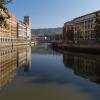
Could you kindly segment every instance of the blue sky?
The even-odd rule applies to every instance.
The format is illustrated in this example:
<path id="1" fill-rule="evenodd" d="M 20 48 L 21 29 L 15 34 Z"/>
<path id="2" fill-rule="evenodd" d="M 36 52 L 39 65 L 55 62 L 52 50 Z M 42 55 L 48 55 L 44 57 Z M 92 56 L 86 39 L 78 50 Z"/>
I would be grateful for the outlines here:
<path id="1" fill-rule="evenodd" d="M 74 18 L 85 14 L 90 13 L 97 10 L 100 10 L 100 0 L 13 0 L 13 3 L 8 5 L 9 10 L 15 14 L 17 16 L 18 20 L 23 20 L 23 16 L 27 15 L 30 16 L 31 20 L 32 28 L 47 28 L 58 27 L 62 27 L 64 23 L 65 22 L 70 20 Z"/>

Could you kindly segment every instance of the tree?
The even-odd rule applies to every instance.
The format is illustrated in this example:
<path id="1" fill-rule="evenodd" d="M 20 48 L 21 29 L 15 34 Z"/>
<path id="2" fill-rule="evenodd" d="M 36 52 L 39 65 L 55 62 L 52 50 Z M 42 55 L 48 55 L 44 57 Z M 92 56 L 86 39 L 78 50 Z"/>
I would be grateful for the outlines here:
<path id="1" fill-rule="evenodd" d="M 68 29 L 67 32 L 67 36 L 68 40 L 74 41 L 74 32 L 73 27 L 72 29 Z"/>
<path id="2" fill-rule="evenodd" d="M 6 4 L 10 3 L 12 0 L 0 0 L 0 27 L 7 27 L 6 19 L 10 18 L 10 16 L 8 12 L 8 9 L 6 8 Z M 2 10 L 6 15 L 6 17 L 2 14 Z"/>
<path id="3" fill-rule="evenodd" d="M 79 43 L 80 41 L 81 40 L 82 40 L 84 36 L 84 28 L 82 26 L 78 26 L 77 35 L 77 39 Z"/>
<path id="4" fill-rule="evenodd" d="M 98 43 L 100 40 L 100 14 L 99 16 L 97 12 L 96 14 L 96 19 L 95 32 L 95 37 Z"/>

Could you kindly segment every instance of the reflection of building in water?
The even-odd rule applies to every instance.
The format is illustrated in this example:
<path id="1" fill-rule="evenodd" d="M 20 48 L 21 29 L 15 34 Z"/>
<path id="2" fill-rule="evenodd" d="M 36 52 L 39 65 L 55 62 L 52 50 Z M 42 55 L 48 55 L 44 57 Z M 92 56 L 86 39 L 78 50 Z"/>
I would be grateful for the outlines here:
<path id="1" fill-rule="evenodd" d="M 17 64 L 17 52 L 18 51 L 9 49 L 7 50 L 1 50 L 0 53 L 0 88 L 1 88 L 7 84 L 13 77 L 14 79 L 15 74 L 16 76 Z"/>
<path id="2" fill-rule="evenodd" d="M 95 82 L 100 83 L 100 57 L 89 55 L 87 55 L 83 54 L 85 55 L 81 54 L 69 53 L 64 53 L 63 55 L 63 59 L 65 66 L 74 70 L 74 73 L 78 75 L 88 79 Z"/>
<path id="3" fill-rule="evenodd" d="M 31 48 L 27 48 L 27 62 L 25 67 L 24 65 L 24 71 L 27 72 L 31 69 Z"/>
<path id="4" fill-rule="evenodd" d="M 18 66 L 23 67 L 25 72 L 28 72 L 30 70 L 31 64 L 31 48 L 26 48 L 27 47 L 23 48 L 20 48 L 16 49 L 6 48 L 2 50 L 0 50 L 0 88 L 1 88 L 7 84 L 7 83 L 13 79 L 16 74 L 17 70 L 17 68 Z"/>
<path id="5" fill-rule="evenodd" d="M 64 65 L 70 68 L 73 68 L 74 64 L 73 61 L 74 63 L 74 59 L 73 55 L 72 55 L 68 53 L 63 55 L 63 59 Z"/>
<path id="6" fill-rule="evenodd" d="M 18 51 L 18 66 L 20 67 L 25 65 L 27 60 L 26 56 L 27 58 L 27 49 L 25 48 L 19 48 Z"/>
<path id="7" fill-rule="evenodd" d="M 20 67 L 24 67 L 24 72 L 29 72 L 31 65 L 31 48 L 21 48 L 19 49 L 18 50 L 18 66 Z"/>
<path id="8" fill-rule="evenodd" d="M 99 69 L 100 64 L 100 63 L 99 63 L 98 63 L 96 58 L 84 57 L 82 57 L 78 56 L 80 57 L 75 57 L 75 61 L 74 70 L 75 74 L 79 75 L 88 79 L 92 81 L 94 81 L 100 83 L 100 67 Z M 98 73 L 99 70 L 99 75 Z M 99 61 L 100 62 L 100 58 Z"/>

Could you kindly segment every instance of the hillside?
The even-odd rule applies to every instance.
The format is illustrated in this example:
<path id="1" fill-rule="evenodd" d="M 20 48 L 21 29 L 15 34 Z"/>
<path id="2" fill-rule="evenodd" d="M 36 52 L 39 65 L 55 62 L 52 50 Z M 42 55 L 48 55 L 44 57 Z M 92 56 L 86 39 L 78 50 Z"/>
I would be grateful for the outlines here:
<path id="1" fill-rule="evenodd" d="M 41 35 L 49 35 L 62 34 L 62 28 L 60 27 L 56 28 L 52 28 L 40 29 L 32 29 L 32 35 L 38 35 L 36 36 Z"/>

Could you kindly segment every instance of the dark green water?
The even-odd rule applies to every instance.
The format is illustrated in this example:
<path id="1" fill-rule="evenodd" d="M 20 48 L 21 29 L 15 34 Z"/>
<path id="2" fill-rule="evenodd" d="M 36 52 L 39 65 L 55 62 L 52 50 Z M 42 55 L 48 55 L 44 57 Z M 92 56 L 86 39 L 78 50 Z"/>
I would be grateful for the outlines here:
<path id="1" fill-rule="evenodd" d="M 13 49 L 9 48 L 1 49 L 0 52 L 0 100 L 100 100 L 100 56 L 98 55 L 83 54 L 58 50 L 53 50 L 45 44 L 40 44 L 31 48 L 30 46 L 14 48 Z"/>

